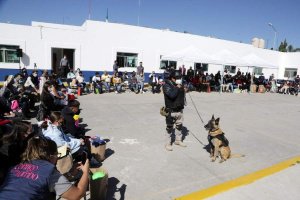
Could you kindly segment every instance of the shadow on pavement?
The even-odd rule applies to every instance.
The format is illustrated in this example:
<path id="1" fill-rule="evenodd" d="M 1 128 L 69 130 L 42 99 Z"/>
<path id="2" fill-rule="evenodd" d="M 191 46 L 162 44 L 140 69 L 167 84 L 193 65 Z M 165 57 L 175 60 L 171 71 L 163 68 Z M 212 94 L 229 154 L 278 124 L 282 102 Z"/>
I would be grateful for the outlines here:
<path id="1" fill-rule="evenodd" d="M 106 200 L 117 200 L 115 196 L 116 193 L 119 193 L 119 195 L 118 199 L 120 200 L 124 200 L 125 198 L 125 194 L 127 185 L 126 184 L 122 184 L 121 187 L 117 188 L 119 187 L 117 186 L 120 182 L 117 178 L 113 177 L 110 177 L 108 180 L 108 188 Z"/>

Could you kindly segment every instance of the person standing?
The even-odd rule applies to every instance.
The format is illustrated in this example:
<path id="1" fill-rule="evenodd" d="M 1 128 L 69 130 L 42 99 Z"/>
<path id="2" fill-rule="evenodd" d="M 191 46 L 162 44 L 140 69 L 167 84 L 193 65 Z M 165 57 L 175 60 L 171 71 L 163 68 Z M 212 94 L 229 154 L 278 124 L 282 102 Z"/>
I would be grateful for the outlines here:
<path id="1" fill-rule="evenodd" d="M 137 71 L 136 75 L 138 76 L 142 76 L 140 75 L 144 76 L 144 69 L 143 64 L 144 63 L 140 62 L 138 68 L 137 66 Z"/>
<path id="2" fill-rule="evenodd" d="M 138 68 L 137 66 L 137 70 L 136 77 L 138 82 L 138 86 L 140 87 L 141 94 L 142 94 L 145 92 L 143 91 L 144 87 L 144 69 L 143 64 L 144 63 L 140 62 Z"/>
<path id="3" fill-rule="evenodd" d="M 66 77 L 69 70 L 70 65 L 66 55 L 63 55 L 65 56 L 61 59 L 60 64 L 59 73 L 60 77 L 66 78 L 64 77 Z"/>
<path id="4" fill-rule="evenodd" d="M 113 69 L 113 73 L 119 72 L 118 71 L 118 67 L 119 69 L 118 64 L 116 60 L 114 62 Z"/>
<path id="5" fill-rule="evenodd" d="M 186 147 L 186 144 L 182 142 L 183 138 L 182 131 L 183 115 L 183 111 L 185 103 L 185 91 L 183 85 L 182 87 L 182 82 L 181 75 L 180 71 L 172 71 L 169 76 L 169 78 L 165 80 L 165 85 L 164 83 L 163 89 L 165 104 L 165 108 L 168 114 L 167 113 L 166 120 L 166 142 L 165 147 L 167 151 L 172 151 L 172 143 L 171 139 L 172 133 L 174 129 L 174 124 L 175 126 L 175 140 L 174 144 L 178 145 L 182 147 Z"/>
<path id="6" fill-rule="evenodd" d="M 186 74 L 186 69 L 184 65 L 182 65 L 179 69 L 180 72 L 183 77 L 184 78 Z"/>
<path id="7" fill-rule="evenodd" d="M 194 71 L 191 65 L 190 67 L 187 71 L 187 79 L 190 80 L 191 80 L 191 79 L 194 75 Z"/>
<path id="8" fill-rule="evenodd" d="M 300 79 L 299 75 L 297 75 L 294 80 L 295 95 L 298 96 L 300 85 Z"/>

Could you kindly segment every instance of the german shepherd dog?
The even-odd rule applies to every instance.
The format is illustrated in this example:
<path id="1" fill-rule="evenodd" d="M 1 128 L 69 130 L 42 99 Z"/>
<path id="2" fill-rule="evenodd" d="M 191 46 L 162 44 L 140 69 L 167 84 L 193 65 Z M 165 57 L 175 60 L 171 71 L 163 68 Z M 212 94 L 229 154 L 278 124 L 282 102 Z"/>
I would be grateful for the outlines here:
<path id="1" fill-rule="evenodd" d="M 231 151 L 229 146 L 229 142 L 225 136 L 225 135 L 221 129 L 219 128 L 219 124 L 220 118 L 215 119 L 213 114 L 213 116 L 212 117 L 204 127 L 207 131 L 208 129 L 208 138 L 210 149 L 210 157 L 213 159 L 210 161 L 214 162 L 219 155 L 221 159 L 220 162 L 221 163 L 225 161 L 230 158 L 231 154 Z"/>

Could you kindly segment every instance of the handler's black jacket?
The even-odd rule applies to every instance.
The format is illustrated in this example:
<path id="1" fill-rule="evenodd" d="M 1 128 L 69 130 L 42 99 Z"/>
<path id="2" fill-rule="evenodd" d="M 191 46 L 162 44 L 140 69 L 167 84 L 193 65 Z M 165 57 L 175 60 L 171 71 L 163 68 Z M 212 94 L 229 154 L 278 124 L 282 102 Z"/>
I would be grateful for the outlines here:
<path id="1" fill-rule="evenodd" d="M 178 112 L 184 109 L 184 103 L 185 95 L 184 88 L 178 88 L 175 83 L 169 80 L 165 80 L 165 84 L 164 84 L 163 88 L 165 103 L 166 108 L 169 109 L 174 112 Z"/>

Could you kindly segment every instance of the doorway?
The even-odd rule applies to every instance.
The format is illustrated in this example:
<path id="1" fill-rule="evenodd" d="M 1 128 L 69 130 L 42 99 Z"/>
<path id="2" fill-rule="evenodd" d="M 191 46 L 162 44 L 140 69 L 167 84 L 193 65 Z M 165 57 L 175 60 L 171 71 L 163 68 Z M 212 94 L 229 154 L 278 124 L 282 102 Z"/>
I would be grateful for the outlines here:
<path id="1" fill-rule="evenodd" d="M 52 59 L 51 68 L 54 73 L 58 73 L 60 65 L 60 62 L 65 54 L 69 62 L 70 68 L 74 68 L 75 60 L 75 49 L 59 48 L 52 48 L 51 51 Z"/>

